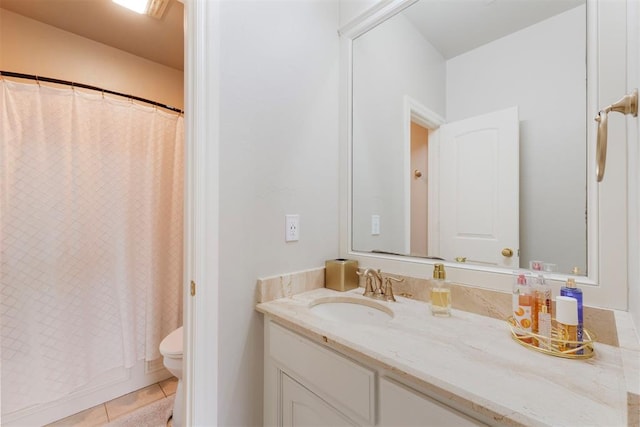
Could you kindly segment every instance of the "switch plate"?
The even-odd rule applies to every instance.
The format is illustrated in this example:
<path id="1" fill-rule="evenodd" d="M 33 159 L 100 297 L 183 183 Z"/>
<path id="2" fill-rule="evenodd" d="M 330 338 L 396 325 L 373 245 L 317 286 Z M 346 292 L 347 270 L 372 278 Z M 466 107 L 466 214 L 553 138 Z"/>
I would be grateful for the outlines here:
<path id="1" fill-rule="evenodd" d="M 299 241 L 300 225 L 300 220 L 299 215 L 285 215 L 285 242 Z"/>
<path id="2" fill-rule="evenodd" d="M 372 215 L 371 218 L 371 234 L 374 235 L 379 235 L 380 233 L 380 216 L 378 215 Z"/>

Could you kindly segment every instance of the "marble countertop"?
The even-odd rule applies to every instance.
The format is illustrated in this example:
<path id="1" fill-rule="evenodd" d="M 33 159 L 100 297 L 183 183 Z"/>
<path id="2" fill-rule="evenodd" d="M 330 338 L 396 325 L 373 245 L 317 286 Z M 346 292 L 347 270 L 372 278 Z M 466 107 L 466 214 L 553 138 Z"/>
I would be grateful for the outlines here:
<path id="1" fill-rule="evenodd" d="M 595 357 L 585 360 L 572 360 L 549 356 L 527 349 L 511 339 L 508 325 L 504 321 L 453 309 L 451 318 L 432 317 L 427 303 L 400 297 L 394 302 L 375 301 L 393 312 L 394 318 L 383 326 L 360 323 L 348 323 L 324 319 L 311 312 L 310 307 L 320 299 L 343 297 L 372 300 L 361 296 L 362 288 L 343 293 L 322 288 L 256 305 L 257 310 L 286 326 L 312 339 L 375 367 L 389 370 L 435 394 L 445 402 L 505 425 L 550 426 L 627 426 L 627 389 L 619 347 L 595 343 Z"/>

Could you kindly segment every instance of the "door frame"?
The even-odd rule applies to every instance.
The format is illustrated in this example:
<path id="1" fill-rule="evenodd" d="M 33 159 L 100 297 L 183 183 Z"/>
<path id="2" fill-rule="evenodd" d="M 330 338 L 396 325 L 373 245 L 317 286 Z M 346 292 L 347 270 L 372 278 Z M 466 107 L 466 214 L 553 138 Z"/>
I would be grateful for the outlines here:
<path id="1" fill-rule="evenodd" d="M 408 255 L 411 250 L 411 135 L 411 125 L 412 121 L 427 129 L 429 134 L 429 149 L 427 180 L 428 184 L 428 215 L 429 221 L 428 225 L 429 235 L 428 249 L 432 252 L 436 249 L 433 245 L 439 241 L 439 232 L 432 233 L 432 230 L 436 230 L 439 223 L 438 209 L 435 208 L 439 196 L 438 187 L 439 183 L 438 178 L 439 135 L 437 130 L 442 125 L 446 123 L 445 119 L 410 96 L 405 95 L 403 101 L 403 170 L 405 171 L 403 181 L 404 205 L 404 250 Z"/>
<path id="2" fill-rule="evenodd" d="M 183 375 L 184 426 L 217 424 L 218 417 L 219 313 L 219 150 L 220 145 L 219 122 L 220 80 L 219 76 L 220 54 L 220 1 L 184 0 L 185 14 L 185 133 L 186 139 L 185 174 L 184 272 L 183 289 L 184 300 Z M 191 282 L 195 283 L 195 296 L 191 291 Z"/>

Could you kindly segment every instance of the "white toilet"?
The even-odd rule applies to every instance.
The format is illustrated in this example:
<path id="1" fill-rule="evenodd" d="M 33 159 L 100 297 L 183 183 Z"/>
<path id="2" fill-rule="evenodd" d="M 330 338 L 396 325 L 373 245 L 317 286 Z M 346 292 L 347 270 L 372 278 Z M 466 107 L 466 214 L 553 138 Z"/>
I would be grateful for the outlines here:
<path id="1" fill-rule="evenodd" d="M 167 370 L 175 376 L 178 380 L 173 410 L 172 425 L 175 427 L 182 427 L 183 413 L 182 385 L 183 367 L 183 327 L 179 327 L 163 339 L 159 346 L 159 350 L 163 357 L 163 363 Z"/>

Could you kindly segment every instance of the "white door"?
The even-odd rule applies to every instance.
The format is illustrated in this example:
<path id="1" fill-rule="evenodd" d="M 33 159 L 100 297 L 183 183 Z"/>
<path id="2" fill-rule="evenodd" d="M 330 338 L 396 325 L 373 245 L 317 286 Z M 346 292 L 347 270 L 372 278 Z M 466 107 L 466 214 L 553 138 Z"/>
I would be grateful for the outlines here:
<path id="1" fill-rule="evenodd" d="M 517 106 L 507 109 L 447 124 L 440 127 L 440 226 L 441 235 L 440 246 L 440 255 L 446 259 L 466 258 L 467 262 L 517 268 L 519 264 L 519 124 Z"/>

